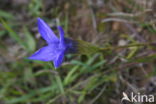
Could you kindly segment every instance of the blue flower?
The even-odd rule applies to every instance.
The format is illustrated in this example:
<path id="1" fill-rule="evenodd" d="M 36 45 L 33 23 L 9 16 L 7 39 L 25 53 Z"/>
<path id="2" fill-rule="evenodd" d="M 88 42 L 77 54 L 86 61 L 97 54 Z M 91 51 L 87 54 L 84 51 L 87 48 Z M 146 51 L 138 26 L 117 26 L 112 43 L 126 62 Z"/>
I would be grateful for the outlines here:
<path id="1" fill-rule="evenodd" d="M 38 18 L 38 29 L 43 39 L 46 40 L 46 41 L 48 45 L 40 49 L 27 59 L 35 60 L 46 61 L 46 62 L 51 61 L 53 61 L 53 63 L 55 67 L 56 68 L 57 68 L 62 64 L 64 57 L 65 54 L 70 53 L 75 53 L 77 51 L 76 46 L 76 42 L 68 38 L 65 38 L 64 35 L 64 31 L 61 26 L 58 26 L 59 34 L 60 34 L 60 38 L 58 38 L 46 23 L 40 18 Z"/>

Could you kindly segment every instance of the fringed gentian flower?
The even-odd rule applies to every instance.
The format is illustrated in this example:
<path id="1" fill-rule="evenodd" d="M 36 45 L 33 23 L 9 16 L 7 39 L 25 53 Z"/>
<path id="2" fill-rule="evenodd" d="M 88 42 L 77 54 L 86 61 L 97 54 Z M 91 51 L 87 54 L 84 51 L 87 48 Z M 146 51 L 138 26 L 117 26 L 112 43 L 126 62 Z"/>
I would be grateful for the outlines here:
<path id="1" fill-rule="evenodd" d="M 38 29 L 43 39 L 46 40 L 46 41 L 48 45 L 40 49 L 27 59 L 35 60 L 46 61 L 46 62 L 49 61 L 53 61 L 53 63 L 55 67 L 56 68 L 57 68 L 62 64 L 64 57 L 65 54 L 70 53 L 75 53 L 77 50 L 76 45 L 77 47 L 77 43 L 74 41 L 70 39 L 64 37 L 64 31 L 61 26 L 58 26 L 59 34 L 60 34 L 60 38 L 58 38 L 50 28 L 42 19 L 38 18 Z"/>

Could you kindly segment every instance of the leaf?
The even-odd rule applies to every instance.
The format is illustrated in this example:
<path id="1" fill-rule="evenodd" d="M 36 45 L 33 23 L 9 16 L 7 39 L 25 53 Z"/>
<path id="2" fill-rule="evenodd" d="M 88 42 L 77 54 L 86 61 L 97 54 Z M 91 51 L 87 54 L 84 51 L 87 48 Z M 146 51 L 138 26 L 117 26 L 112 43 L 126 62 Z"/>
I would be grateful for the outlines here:
<path id="1" fill-rule="evenodd" d="M 24 27 L 24 31 L 26 39 L 25 42 L 27 46 L 27 47 L 30 52 L 35 51 L 36 45 L 35 40 L 31 34 L 26 27 Z"/>
<path id="2" fill-rule="evenodd" d="M 0 10 L 0 17 L 8 19 L 13 19 L 14 18 L 13 14 Z"/>
<path id="3" fill-rule="evenodd" d="M 73 67 L 67 75 L 64 80 L 64 85 L 67 85 L 72 82 L 75 78 L 76 71 L 78 70 L 79 66 L 74 66 L 76 67 Z"/>
<path id="4" fill-rule="evenodd" d="M 0 20 L 2 23 L 2 24 L 7 31 L 9 32 L 10 37 L 17 41 L 22 47 L 26 49 L 27 48 L 25 43 L 24 43 L 16 32 L 12 30 L 12 29 L 7 22 L 5 22 L 1 17 Z"/>

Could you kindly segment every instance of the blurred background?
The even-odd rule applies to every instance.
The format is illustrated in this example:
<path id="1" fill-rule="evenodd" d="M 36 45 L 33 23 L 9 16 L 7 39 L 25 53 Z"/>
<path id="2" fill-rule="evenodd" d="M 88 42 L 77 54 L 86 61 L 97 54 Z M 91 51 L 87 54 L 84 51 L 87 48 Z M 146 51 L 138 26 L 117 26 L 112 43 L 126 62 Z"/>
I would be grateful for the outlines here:
<path id="1" fill-rule="evenodd" d="M 65 31 L 65 36 L 75 39 L 80 39 L 101 47 L 124 45 L 139 43 L 147 43 L 151 42 L 156 43 L 156 0 L 0 0 L 0 104 L 121 104 L 122 92 L 126 92 L 127 94 L 140 92 L 142 94 L 156 94 L 156 51 L 155 44 L 151 46 L 124 48 L 111 51 L 111 50 L 106 51 L 92 55 L 76 55 L 70 54 L 66 55 L 63 65 L 57 69 L 54 68 L 51 62 L 32 61 L 27 59 L 26 58 L 42 47 L 46 45 L 45 41 L 43 40 L 38 32 L 37 25 L 37 17 L 40 17 L 46 21 L 55 32 L 58 35 L 56 26 L 61 25 Z M 146 103 L 138 103 L 142 104 Z"/>

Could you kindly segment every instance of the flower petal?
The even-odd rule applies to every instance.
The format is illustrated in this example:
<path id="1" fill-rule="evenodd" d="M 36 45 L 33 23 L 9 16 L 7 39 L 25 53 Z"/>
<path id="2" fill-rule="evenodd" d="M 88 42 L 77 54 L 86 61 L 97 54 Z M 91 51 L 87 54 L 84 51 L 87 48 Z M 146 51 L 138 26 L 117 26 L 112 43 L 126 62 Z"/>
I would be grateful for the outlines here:
<path id="1" fill-rule="evenodd" d="M 65 45 L 64 40 L 64 31 L 62 27 L 60 26 L 58 26 L 58 28 L 60 36 L 60 48 L 64 48 Z"/>
<path id="2" fill-rule="evenodd" d="M 27 59 L 35 60 L 46 61 L 51 61 L 55 59 L 56 57 L 56 53 L 58 53 L 57 49 L 58 50 L 54 45 L 49 45 L 47 46 L 46 46 L 40 49 Z"/>
<path id="3" fill-rule="evenodd" d="M 46 40 L 48 44 L 54 42 L 58 42 L 59 40 L 57 37 L 48 25 L 49 24 L 47 24 L 40 18 L 38 18 L 38 29 L 41 35 L 44 39 L 45 40 Z"/>
<path id="4" fill-rule="evenodd" d="M 57 68 L 62 64 L 64 57 L 64 51 L 63 51 L 61 52 L 60 52 L 54 60 L 54 62 L 53 60 L 55 68 Z"/>

